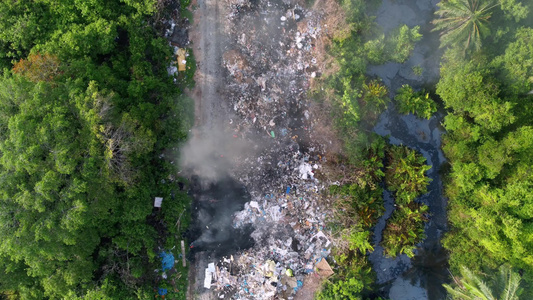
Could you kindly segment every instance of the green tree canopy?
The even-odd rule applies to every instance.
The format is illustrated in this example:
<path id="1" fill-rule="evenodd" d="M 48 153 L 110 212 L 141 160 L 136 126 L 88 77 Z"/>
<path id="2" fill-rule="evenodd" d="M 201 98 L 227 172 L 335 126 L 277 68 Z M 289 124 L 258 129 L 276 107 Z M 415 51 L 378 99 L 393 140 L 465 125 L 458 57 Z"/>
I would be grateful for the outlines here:
<path id="1" fill-rule="evenodd" d="M 146 299 L 151 292 L 158 234 L 154 226 L 159 219 L 167 221 L 183 211 L 186 202 L 179 194 L 168 213 L 151 218 L 153 196 L 158 195 L 169 197 L 174 186 L 166 181 L 176 169 L 158 156 L 172 142 L 177 142 L 185 136 L 180 123 L 176 98 L 180 91 L 166 71 L 172 51 L 165 39 L 157 36 L 150 24 L 156 6 L 154 1 L 47 1 L 0 1 L 0 66 L 3 71 L 0 80 L 0 235 L 3 239 L 0 249 L 0 290 L 23 299 L 74 299 L 78 297 L 116 299 Z"/>
<path id="2" fill-rule="evenodd" d="M 518 26 L 514 23 L 526 7 L 517 1 L 499 1 L 502 12 L 498 13 L 499 26 L 506 30 L 512 38 L 503 39 L 498 36 L 487 40 L 486 51 L 477 52 L 475 56 L 465 58 L 462 54 L 457 56 L 457 49 L 449 49 L 444 55 L 441 70 L 441 77 L 436 89 L 449 113 L 443 122 L 447 132 L 443 139 L 443 150 L 450 163 L 450 169 L 446 177 L 446 195 L 450 198 L 448 216 L 452 227 L 443 240 L 443 245 L 450 250 L 450 265 L 456 273 L 464 265 L 475 272 L 490 271 L 503 264 L 524 270 L 523 280 L 527 286 L 533 279 L 529 274 L 533 269 L 533 257 L 528 249 L 533 249 L 533 218 L 531 208 L 533 189 L 531 173 L 533 132 L 532 128 L 533 112 L 531 108 L 532 95 L 528 94 L 533 87 L 530 79 L 533 75 L 530 62 L 533 52 L 531 45 L 531 27 Z M 531 299 L 531 293 L 528 288 L 524 293 Z M 500 297 L 497 292 L 493 297 Z"/>

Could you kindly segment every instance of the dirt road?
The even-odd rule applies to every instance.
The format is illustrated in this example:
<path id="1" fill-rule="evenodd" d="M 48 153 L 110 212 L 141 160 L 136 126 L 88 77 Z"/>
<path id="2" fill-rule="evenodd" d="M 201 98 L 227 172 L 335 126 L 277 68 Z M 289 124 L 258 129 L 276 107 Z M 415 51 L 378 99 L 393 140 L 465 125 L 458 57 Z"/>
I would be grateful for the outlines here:
<path id="1" fill-rule="evenodd" d="M 190 31 L 190 39 L 193 43 L 193 52 L 198 64 L 195 79 L 196 84 L 194 90 L 190 93 L 195 101 L 195 125 L 193 129 L 193 138 L 200 138 L 204 132 L 208 132 L 221 123 L 221 117 L 227 109 L 224 104 L 222 95 L 219 93 L 221 84 L 222 69 L 221 58 L 222 48 L 225 43 L 225 39 L 220 30 L 219 13 L 219 0 L 198 0 L 190 6 L 195 7 L 193 18 L 194 22 Z M 208 252 L 198 252 L 193 259 L 189 269 L 189 275 L 188 299 L 208 300 L 217 298 L 208 290 L 203 288 L 204 272 L 210 259 Z"/>
<path id="2" fill-rule="evenodd" d="M 222 96 L 219 92 L 220 90 L 222 74 L 222 54 L 225 43 L 225 36 L 221 30 L 220 19 L 220 9 L 219 0 L 197 0 L 196 8 L 194 11 L 194 22 L 193 27 L 190 33 L 190 38 L 193 42 L 193 52 L 199 64 L 195 77 L 196 84 L 193 94 L 195 101 L 195 124 L 197 128 L 213 128 L 220 121 L 220 117 L 226 109 Z"/>

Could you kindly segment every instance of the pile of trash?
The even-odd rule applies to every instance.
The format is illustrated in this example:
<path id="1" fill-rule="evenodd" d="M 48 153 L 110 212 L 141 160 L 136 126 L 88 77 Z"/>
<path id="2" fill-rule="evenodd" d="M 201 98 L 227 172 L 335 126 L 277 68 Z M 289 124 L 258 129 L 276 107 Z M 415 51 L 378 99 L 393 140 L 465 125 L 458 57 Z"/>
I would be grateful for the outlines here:
<path id="1" fill-rule="evenodd" d="M 238 37 L 230 50 L 223 54 L 224 63 L 229 73 L 235 80 L 229 83 L 227 90 L 233 103 L 234 110 L 244 118 L 243 126 L 247 128 L 254 127 L 263 129 L 269 133 L 281 120 L 293 118 L 295 114 L 302 115 L 306 105 L 306 93 L 310 80 L 320 75 L 316 57 L 313 57 L 313 47 L 321 31 L 320 20 L 319 16 L 306 12 L 298 5 L 291 7 L 283 3 L 267 2 L 261 2 L 256 4 L 255 11 L 259 12 L 259 16 L 253 13 L 241 13 L 244 9 L 242 5 L 233 6 L 231 25 L 227 26 L 233 36 Z M 309 119 L 309 111 L 305 116 Z"/>
<path id="2" fill-rule="evenodd" d="M 217 292 L 219 298 L 231 297 L 235 299 L 272 299 L 275 295 L 279 298 L 292 299 L 293 295 L 304 285 L 306 276 L 315 273 L 325 278 L 335 274 L 325 258 L 329 255 L 330 242 L 323 232 L 319 231 L 309 241 L 299 240 L 305 236 L 297 233 L 295 238 L 289 238 L 286 242 L 271 236 L 270 247 L 255 247 L 245 251 L 237 257 L 223 258 L 217 265 L 210 263 L 207 269 L 204 284 L 204 288 L 214 288 Z"/>
<path id="3" fill-rule="evenodd" d="M 311 178 L 323 159 L 320 155 L 325 146 L 311 140 L 314 127 L 313 118 L 307 96 L 307 90 L 311 80 L 321 74 L 312 48 L 321 34 L 320 16 L 307 11 L 298 5 L 292 5 L 283 1 L 262 1 L 252 4 L 244 0 L 228 0 L 229 12 L 226 26 L 231 36 L 238 37 L 227 46 L 227 50 L 223 55 L 223 62 L 228 72 L 224 93 L 238 118 L 229 120 L 228 125 L 233 128 L 233 139 L 250 139 L 262 151 L 255 157 L 243 157 L 238 159 L 234 174 L 247 188 L 256 197 L 295 185 L 299 181 Z M 294 167 L 298 167 L 302 177 L 294 175 Z"/>
<path id="4" fill-rule="evenodd" d="M 252 196 L 252 200 L 246 203 L 243 210 L 234 215 L 233 226 L 237 228 L 243 228 L 251 224 L 254 229 L 251 236 L 256 243 L 252 248 L 239 253 L 235 257 L 221 259 L 217 264 L 213 263 L 206 269 L 204 287 L 216 290 L 220 298 L 232 297 L 236 299 L 270 299 L 274 297 L 289 299 L 303 286 L 305 277 L 315 272 L 326 277 L 334 274 L 326 260 L 330 253 L 332 245 L 327 233 L 326 220 L 330 214 L 328 202 L 321 194 L 325 187 L 314 175 L 321 167 L 318 154 L 315 158 L 297 151 L 291 154 L 287 149 L 278 154 L 279 162 L 272 167 L 277 171 L 267 176 L 271 181 L 261 186 L 276 191 L 258 196 L 257 189 Z M 265 160 L 272 159 L 271 155 L 261 156 Z"/>
<path id="5" fill-rule="evenodd" d="M 227 122 L 234 139 L 248 140 L 258 149 L 256 155 L 237 157 L 236 167 L 228 172 L 245 185 L 251 196 L 251 201 L 245 204 L 244 209 L 234 215 L 233 226 L 239 228 L 252 225 L 255 245 L 251 248 L 208 265 L 205 271 L 204 287 L 216 291 L 219 298 L 249 299 L 292 299 L 295 293 L 304 286 L 305 278 L 313 273 L 326 277 L 334 274 L 326 260 L 330 253 L 332 245 L 325 222 L 330 214 L 328 200 L 322 196 L 327 186 L 317 178 L 325 159 L 322 155 L 326 146 L 312 141 L 313 118 L 307 98 L 307 91 L 311 81 L 321 74 L 314 52 L 314 46 L 322 31 L 320 16 L 310 12 L 301 7 L 282 0 L 252 2 L 245 0 L 227 0 L 228 12 L 225 26 L 230 35 L 236 38 L 226 48 L 222 59 L 228 75 L 223 93 L 230 102 L 236 117 Z"/>

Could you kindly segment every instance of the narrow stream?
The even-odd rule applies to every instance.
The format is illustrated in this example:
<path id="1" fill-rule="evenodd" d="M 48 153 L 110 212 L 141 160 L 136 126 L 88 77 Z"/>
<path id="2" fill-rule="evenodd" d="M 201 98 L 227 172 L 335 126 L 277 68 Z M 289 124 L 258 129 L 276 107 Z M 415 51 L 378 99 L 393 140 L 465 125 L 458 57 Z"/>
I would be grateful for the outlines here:
<path id="1" fill-rule="evenodd" d="M 388 138 L 390 143 L 397 145 L 403 145 L 421 152 L 432 167 L 426 174 L 433 180 L 428 187 L 428 192 L 417 200 L 429 206 L 430 220 L 425 226 L 426 238 L 418 247 L 415 258 L 410 259 L 405 255 L 400 255 L 394 259 L 385 257 L 381 246 L 377 245 L 369 258 L 377 274 L 377 280 L 390 299 L 399 300 L 444 299 L 446 294 L 441 284 L 448 281 L 447 254 L 440 244 L 440 240 L 447 229 L 446 200 L 443 196 L 443 189 L 439 169 L 445 159 L 441 149 L 441 136 L 444 130 L 439 126 L 445 114 L 439 112 L 429 120 L 421 119 L 411 115 L 400 115 L 393 103 L 381 116 L 373 131 Z M 406 24 L 411 27 L 419 25 L 423 38 L 416 46 L 410 59 L 403 64 L 393 63 L 369 67 L 368 75 L 380 77 L 389 88 L 392 99 L 396 90 L 404 84 L 409 84 L 416 90 L 433 85 L 438 81 L 440 57 L 442 53 L 439 49 L 438 33 L 432 33 L 430 23 L 439 0 L 383 0 L 382 6 L 378 9 L 376 21 L 386 32 L 402 24 Z M 384 191 L 384 199 L 386 211 L 374 229 L 374 242 L 378 245 L 382 238 L 382 232 L 386 225 L 386 221 L 391 215 L 394 209 L 394 200 L 390 192 Z M 412 68 L 416 66 L 421 67 L 423 71 L 421 76 L 416 75 Z"/>

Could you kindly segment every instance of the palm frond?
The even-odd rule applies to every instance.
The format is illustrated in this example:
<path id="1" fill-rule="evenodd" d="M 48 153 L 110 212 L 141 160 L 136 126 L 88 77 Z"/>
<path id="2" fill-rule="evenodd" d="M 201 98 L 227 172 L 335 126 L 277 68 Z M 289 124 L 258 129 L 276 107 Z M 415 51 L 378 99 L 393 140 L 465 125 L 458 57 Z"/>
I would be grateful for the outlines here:
<path id="1" fill-rule="evenodd" d="M 521 293 L 520 284 L 521 278 L 517 273 L 513 272 L 509 265 L 501 265 L 500 269 L 498 282 L 502 291 L 499 299 L 504 300 L 518 300 Z"/>
<path id="2" fill-rule="evenodd" d="M 488 35 L 489 31 L 487 24 L 491 14 L 490 10 L 497 5 L 495 0 L 449 0 L 438 3 L 439 9 L 434 13 L 439 17 L 432 22 L 435 26 L 434 31 L 441 31 L 441 47 L 462 45 L 465 51 L 471 47 L 478 51 L 481 47 L 481 41 L 484 36 Z"/>
<path id="3" fill-rule="evenodd" d="M 486 283 L 480 276 L 463 266 L 460 271 L 462 278 L 458 280 L 454 277 L 455 287 L 445 284 L 443 285 L 452 299 L 471 300 L 519 300 L 519 296 L 523 290 L 520 287 L 520 277 L 517 273 L 513 272 L 509 265 L 502 265 L 496 277 L 492 278 L 486 278 L 490 280 Z"/>

